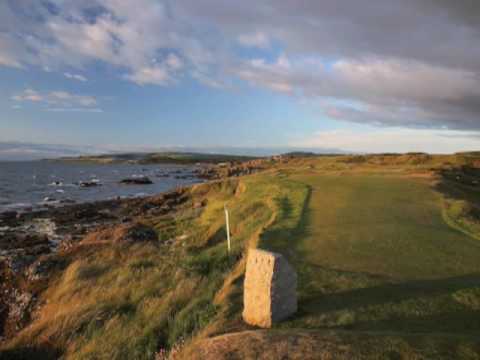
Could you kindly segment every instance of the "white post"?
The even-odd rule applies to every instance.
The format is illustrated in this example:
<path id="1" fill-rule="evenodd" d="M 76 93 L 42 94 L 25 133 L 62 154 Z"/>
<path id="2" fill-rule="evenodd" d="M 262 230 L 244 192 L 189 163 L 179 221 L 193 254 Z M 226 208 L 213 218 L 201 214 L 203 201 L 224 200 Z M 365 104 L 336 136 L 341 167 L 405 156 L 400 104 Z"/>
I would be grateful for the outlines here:
<path id="1" fill-rule="evenodd" d="M 226 224 L 227 240 L 228 249 L 228 253 L 230 253 L 231 249 L 230 231 L 229 224 L 229 215 L 228 210 L 225 203 L 224 209 L 225 209 Z"/>

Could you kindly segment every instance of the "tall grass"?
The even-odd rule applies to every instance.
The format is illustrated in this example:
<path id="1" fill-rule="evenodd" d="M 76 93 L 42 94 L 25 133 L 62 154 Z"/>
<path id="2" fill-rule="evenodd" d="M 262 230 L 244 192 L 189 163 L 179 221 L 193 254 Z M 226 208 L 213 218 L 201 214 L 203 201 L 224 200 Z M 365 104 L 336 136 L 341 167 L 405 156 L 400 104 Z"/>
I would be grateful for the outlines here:
<path id="1" fill-rule="evenodd" d="M 270 181 L 269 177 L 258 176 L 241 180 L 231 180 L 196 186 L 191 189 L 191 203 L 204 201 L 207 205 L 199 212 L 187 206 L 175 214 L 161 217 L 144 219 L 145 223 L 153 226 L 159 232 L 159 243 L 98 246 L 95 251 L 79 251 L 62 275 L 52 283 L 43 295 L 45 303 L 34 323 L 9 344 L 10 349 L 35 344 L 52 344 L 63 351 L 67 359 L 152 359 L 160 349 L 169 349 L 179 342 L 184 342 L 207 327 L 216 324 L 221 324 L 239 315 L 232 310 L 231 294 L 235 294 L 236 310 L 241 299 L 238 283 L 232 280 L 226 288 L 225 280 L 241 275 L 241 267 L 248 246 L 255 246 L 259 233 L 278 210 L 279 203 L 274 199 L 287 196 L 291 189 L 275 182 Z M 232 252 L 227 253 L 223 207 L 227 203 L 231 214 Z M 220 290 L 224 296 L 217 297 Z"/>
<path id="2" fill-rule="evenodd" d="M 166 352 L 180 344 L 214 334 L 246 328 L 240 320 L 242 304 L 242 280 L 247 248 L 258 246 L 283 253 L 296 267 L 300 276 L 300 313 L 283 327 L 340 328 L 389 331 L 413 328 L 419 331 L 443 330 L 464 331 L 466 326 L 478 332 L 478 312 L 480 280 L 469 273 L 479 272 L 477 247 L 467 237 L 445 224 L 441 216 L 441 195 L 433 192 L 427 180 L 412 180 L 409 175 L 464 162 L 462 156 L 428 157 L 411 154 L 402 158 L 384 155 L 353 160 L 343 157 L 328 157 L 297 159 L 275 165 L 266 173 L 194 186 L 189 191 L 190 200 L 177 213 L 140 220 L 158 231 L 159 242 L 128 245 L 104 245 L 80 250 L 69 258 L 71 263 L 62 274 L 54 278 L 42 296 L 43 305 L 33 323 L 6 346 L 11 350 L 47 346 L 57 349 L 68 359 L 153 359 L 158 351 Z M 231 213 L 232 252 L 227 254 L 224 213 L 226 203 Z M 194 203 L 207 204 L 200 209 Z M 458 278 L 447 279 L 448 273 Z M 458 209 L 452 208 L 454 216 Z"/>

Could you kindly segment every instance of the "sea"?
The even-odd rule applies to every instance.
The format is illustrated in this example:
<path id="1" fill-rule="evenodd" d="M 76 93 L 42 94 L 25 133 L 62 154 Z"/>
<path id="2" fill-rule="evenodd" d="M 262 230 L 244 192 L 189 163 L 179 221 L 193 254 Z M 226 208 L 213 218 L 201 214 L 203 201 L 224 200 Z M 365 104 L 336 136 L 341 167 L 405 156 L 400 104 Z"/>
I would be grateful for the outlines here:
<path id="1" fill-rule="evenodd" d="M 195 166 L 171 165 L 105 164 L 75 163 L 43 161 L 0 162 L 0 212 L 11 211 L 30 211 L 55 206 L 61 206 L 71 203 L 81 203 L 119 198 L 143 197 L 171 190 L 179 186 L 183 186 L 201 182 L 194 174 Z M 150 185 L 129 185 L 119 184 L 122 179 L 147 177 L 154 183 Z M 79 185 L 86 182 L 97 186 L 84 187 Z"/>

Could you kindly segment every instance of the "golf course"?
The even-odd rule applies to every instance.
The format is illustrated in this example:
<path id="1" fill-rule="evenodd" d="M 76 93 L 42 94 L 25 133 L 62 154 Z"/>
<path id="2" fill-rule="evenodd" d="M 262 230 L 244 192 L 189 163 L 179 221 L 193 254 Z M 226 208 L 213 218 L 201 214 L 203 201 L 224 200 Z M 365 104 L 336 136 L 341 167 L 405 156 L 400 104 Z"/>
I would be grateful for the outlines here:
<path id="1" fill-rule="evenodd" d="M 26 354 L 54 358 L 60 354 L 69 359 L 207 359 L 258 358 L 275 359 L 286 354 L 292 359 L 368 358 L 407 359 L 478 359 L 480 355 L 480 246 L 476 208 L 480 205 L 474 154 L 443 156 L 409 154 L 399 155 L 286 157 L 279 160 L 266 160 L 262 170 L 253 174 L 204 183 L 182 190 L 185 201 L 172 213 L 165 215 L 139 214 L 137 220 L 157 233 L 159 241 L 120 244 L 107 242 L 102 232 L 92 233 L 76 247 L 61 255 L 64 264 L 39 292 L 43 304 L 29 325 L 3 347 L 5 358 L 17 359 Z M 298 273 L 298 313 L 267 330 L 259 330 L 242 322 L 243 279 L 248 248 L 259 248 L 282 253 Z M 229 209 L 232 240 L 231 253 L 227 252 L 224 206 Z"/>
<path id="2" fill-rule="evenodd" d="M 241 357 L 271 356 L 274 360 L 286 347 L 299 352 L 298 358 L 318 358 L 341 354 L 330 348 L 332 337 L 343 345 L 355 350 L 342 356 L 392 358 L 478 358 L 480 321 L 480 243 L 473 234 L 453 224 L 447 203 L 454 201 L 449 196 L 452 192 L 475 201 L 476 193 L 475 189 L 460 182 L 445 184 L 429 166 L 438 159 L 432 159 L 420 166 L 404 163 L 369 167 L 369 163 L 345 167 L 325 159 L 321 161 L 297 161 L 294 168 L 283 168 L 270 178 L 291 188 L 287 195 L 276 198 L 277 219 L 261 236 L 260 247 L 279 252 L 287 256 L 299 273 L 300 297 L 298 314 L 290 320 L 278 325 L 276 330 L 256 335 L 245 333 L 245 338 L 231 336 L 221 352 L 224 357 L 230 351 Z M 258 349 L 252 352 L 246 343 L 258 341 Z M 306 343 L 296 347 L 297 339 L 291 337 L 300 336 Z M 449 194 L 439 191 L 442 186 L 448 188 Z M 280 343 L 279 349 L 270 345 Z M 335 332 L 324 334 L 327 329 Z"/>

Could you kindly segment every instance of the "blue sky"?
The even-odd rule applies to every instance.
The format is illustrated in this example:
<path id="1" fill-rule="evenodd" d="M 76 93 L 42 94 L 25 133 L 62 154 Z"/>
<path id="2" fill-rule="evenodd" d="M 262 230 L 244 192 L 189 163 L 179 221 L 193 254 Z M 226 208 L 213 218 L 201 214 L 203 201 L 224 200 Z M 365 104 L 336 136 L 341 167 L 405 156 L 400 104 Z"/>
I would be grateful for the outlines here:
<path id="1" fill-rule="evenodd" d="M 186 79 L 177 84 L 167 87 L 151 85 L 138 85 L 97 70 L 94 74 L 84 74 L 89 80 L 82 82 L 68 79 L 62 74 L 46 72 L 38 69 L 31 69 L 27 72 L 22 69 L 0 68 L 0 76 L 8 81 L 1 83 L 2 105 L 7 111 L 1 119 L 3 140 L 39 141 L 51 143 L 60 140 L 68 144 L 82 145 L 86 143 L 93 145 L 158 146 L 281 146 L 322 128 L 326 129 L 336 127 L 335 123 L 315 113 L 314 109 L 289 96 L 242 84 L 233 89 L 221 89 L 205 86 L 191 79 Z M 21 94 L 26 89 L 33 89 L 44 94 L 59 90 L 82 96 L 93 96 L 96 100 L 95 106 L 53 106 L 42 101 L 14 101 L 11 94 Z"/>
<path id="2" fill-rule="evenodd" d="M 447 152 L 479 149 L 480 50 L 473 46 L 480 32 L 480 27 L 463 3 L 408 1 L 400 6 L 396 1 L 373 1 L 358 7 L 350 1 L 305 1 L 301 7 L 293 1 L 238 2 L 181 0 L 177 1 L 63 0 L 4 0 L 0 7 L 0 142 L 73 145 L 112 151 L 172 147 L 292 147 L 357 151 L 414 151 Z"/>

